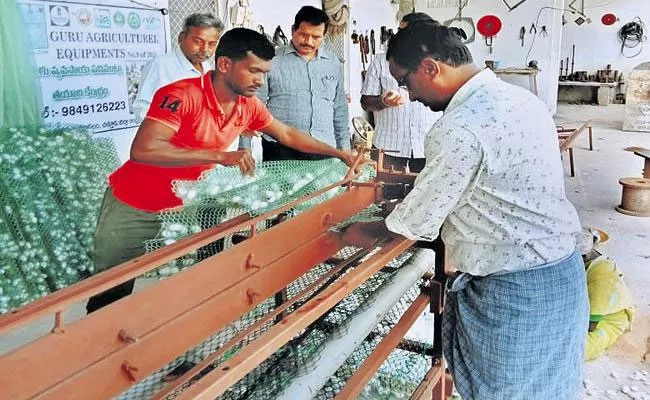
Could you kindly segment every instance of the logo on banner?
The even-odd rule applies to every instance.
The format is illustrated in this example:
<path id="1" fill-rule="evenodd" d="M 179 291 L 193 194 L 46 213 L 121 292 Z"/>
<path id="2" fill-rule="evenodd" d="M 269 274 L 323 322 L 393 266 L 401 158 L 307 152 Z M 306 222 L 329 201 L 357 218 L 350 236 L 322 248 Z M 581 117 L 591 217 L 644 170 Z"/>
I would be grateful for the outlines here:
<path id="1" fill-rule="evenodd" d="M 125 16 L 120 11 L 116 11 L 114 15 L 113 16 L 113 22 L 114 22 L 116 26 L 123 26 L 125 22 Z"/>
<path id="2" fill-rule="evenodd" d="M 78 10 L 76 14 L 76 18 L 80 25 L 85 26 L 89 26 L 92 22 L 92 15 L 91 13 L 88 9 L 82 8 Z"/>
<path id="3" fill-rule="evenodd" d="M 50 17 L 51 25 L 56 26 L 69 26 L 70 21 L 69 14 L 67 6 L 50 5 Z"/>
<path id="4" fill-rule="evenodd" d="M 107 9 L 103 9 L 95 8 L 94 11 L 95 26 L 99 28 L 111 28 L 111 20 L 110 11 Z"/>
<path id="5" fill-rule="evenodd" d="M 157 17 L 153 16 L 149 16 L 151 17 L 147 17 L 143 18 L 143 22 L 147 25 L 145 25 L 147 30 L 154 30 L 160 28 L 161 24 L 161 19 Z"/>
<path id="6" fill-rule="evenodd" d="M 139 15 L 135 12 L 131 12 L 128 14 L 127 21 L 128 25 L 133 29 L 137 29 L 140 28 L 141 24 L 141 20 Z"/>

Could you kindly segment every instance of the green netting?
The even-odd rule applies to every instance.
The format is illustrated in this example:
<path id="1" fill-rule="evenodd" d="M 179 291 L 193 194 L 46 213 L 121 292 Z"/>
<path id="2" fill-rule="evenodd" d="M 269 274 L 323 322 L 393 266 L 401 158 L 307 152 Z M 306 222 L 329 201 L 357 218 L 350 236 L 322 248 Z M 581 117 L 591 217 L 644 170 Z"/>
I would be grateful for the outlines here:
<path id="1" fill-rule="evenodd" d="M 316 161 L 294 160 L 263 162 L 258 165 L 254 177 L 242 176 L 238 168 L 218 167 L 207 172 L 197 181 L 174 181 L 174 191 L 183 201 L 183 207 L 161 212 L 160 217 L 162 228 L 155 238 L 145 243 L 146 251 L 151 251 L 245 213 L 256 216 L 278 208 L 298 198 L 312 193 L 341 180 L 348 171 L 348 167 L 342 162 L 336 159 L 326 159 Z M 231 238 L 227 237 L 224 241 L 206 247 L 167 264 L 155 272 L 158 276 L 168 276 L 231 245 Z M 288 212 L 286 216 L 296 215 L 342 192 L 344 188 L 336 187 L 321 195 L 302 203 Z M 374 169 L 366 167 L 360 180 L 367 180 L 374 176 Z M 257 227 L 259 231 L 266 229 L 270 223 L 262 222 Z"/>
<path id="2" fill-rule="evenodd" d="M 23 126 L 41 123 L 41 93 L 39 83 L 39 78 L 35 65 L 29 33 L 24 22 L 18 5 L 15 0 L 2 0 L 0 4 L 0 61 L 0 112 L 0 127 Z M 27 4 L 22 7 L 29 7 Z"/>
<path id="3" fill-rule="evenodd" d="M 0 312 L 5 312 L 54 291 L 74 283 L 92 272 L 92 264 L 89 253 L 92 245 L 97 215 L 109 173 L 118 165 L 117 155 L 110 140 L 93 138 L 88 132 L 77 129 L 48 129 L 41 127 L 0 129 Z"/>

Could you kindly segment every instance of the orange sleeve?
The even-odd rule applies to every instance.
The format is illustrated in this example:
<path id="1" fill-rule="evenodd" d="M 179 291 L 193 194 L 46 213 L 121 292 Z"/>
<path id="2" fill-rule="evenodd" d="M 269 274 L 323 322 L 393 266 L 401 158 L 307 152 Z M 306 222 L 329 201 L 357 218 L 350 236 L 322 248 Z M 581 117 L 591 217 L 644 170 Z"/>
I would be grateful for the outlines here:
<path id="1" fill-rule="evenodd" d="M 149 118 L 162 123 L 177 131 L 179 130 L 183 117 L 189 113 L 191 108 L 191 100 L 184 89 L 173 83 L 162 87 L 156 91 L 153 98 L 150 106 L 145 118 Z"/>
<path id="2" fill-rule="evenodd" d="M 250 98 L 253 101 L 250 103 L 251 109 L 251 119 L 248 128 L 253 131 L 260 130 L 266 127 L 273 121 L 273 117 L 261 100 L 254 96 Z"/>

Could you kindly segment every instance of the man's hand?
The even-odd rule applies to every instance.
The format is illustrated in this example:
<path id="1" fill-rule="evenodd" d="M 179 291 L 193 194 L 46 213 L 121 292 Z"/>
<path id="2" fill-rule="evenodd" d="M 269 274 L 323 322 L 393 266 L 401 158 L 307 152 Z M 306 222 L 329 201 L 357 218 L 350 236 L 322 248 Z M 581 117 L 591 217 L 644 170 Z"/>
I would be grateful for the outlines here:
<path id="1" fill-rule="evenodd" d="M 401 105 L 404 104 L 404 100 L 400 93 L 392 90 L 389 90 L 381 95 L 381 102 L 387 107 L 396 107 Z"/>
<path id="2" fill-rule="evenodd" d="M 348 167 L 352 169 L 354 174 L 358 173 L 363 165 L 368 164 L 374 161 L 364 158 L 366 157 L 360 156 L 358 152 L 345 151 L 341 151 L 341 155 L 338 158 L 345 162 Z M 361 157 L 358 163 L 355 166 L 355 163 L 359 157 Z M 349 177 L 350 173 L 345 177 Z"/>
<path id="3" fill-rule="evenodd" d="M 382 240 L 391 234 L 386 227 L 384 221 L 378 221 L 374 222 L 363 223 L 361 222 L 355 223 L 347 227 L 344 232 L 342 232 L 341 237 L 342 241 L 347 245 L 363 248 L 367 248 L 375 244 L 378 240 Z"/>
<path id="4" fill-rule="evenodd" d="M 248 175 L 253 176 L 255 169 L 255 162 L 253 158 L 249 149 L 241 149 L 236 151 L 230 152 L 218 152 L 216 158 L 216 163 L 226 166 L 239 166 L 242 173 Z"/>
<path id="5" fill-rule="evenodd" d="M 357 154 L 353 152 L 344 150 L 339 158 L 342 159 L 340 160 L 346 163 L 346 165 L 350 168 L 357 167 L 359 167 L 354 165 L 356 161 L 357 157 Z"/>

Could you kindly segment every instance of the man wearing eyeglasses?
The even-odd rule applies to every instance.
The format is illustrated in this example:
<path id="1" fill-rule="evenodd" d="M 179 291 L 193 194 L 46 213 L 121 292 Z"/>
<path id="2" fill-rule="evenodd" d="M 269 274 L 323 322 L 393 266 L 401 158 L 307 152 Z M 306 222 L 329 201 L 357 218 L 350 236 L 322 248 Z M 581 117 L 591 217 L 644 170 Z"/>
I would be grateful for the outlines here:
<path id="1" fill-rule="evenodd" d="M 438 112 L 433 112 L 422 104 L 408 101 L 408 91 L 390 75 L 388 60 L 384 56 L 377 56 L 370 65 L 361 90 L 361 106 L 366 111 L 374 113 L 375 123 L 375 134 L 373 142 L 374 147 L 392 151 L 384 155 L 384 167 L 388 169 L 404 170 L 408 166 L 410 172 L 420 172 L 425 165 L 424 150 L 424 138 L 431 127 L 442 113 Z M 401 20 L 399 28 L 403 29 L 410 25 L 418 23 L 436 23 L 428 14 L 418 12 L 405 15 Z"/>
<path id="2" fill-rule="evenodd" d="M 434 24 L 418 24 L 398 32 L 389 44 L 387 55 L 391 76 L 408 88 L 410 100 L 421 102 L 432 110 L 445 112 L 426 136 L 425 147 L 426 164 L 415 181 L 413 189 L 381 224 L 352 225 L 343 238 L 352 244 L 370 231 L 374 237 L 387 234 L 386 229 L 412 240 L 432 241 L 441 232 L 449 262 L 459 272 L 450 283 L 446 299 L 443 323 L 443 352 L 457 389 L 463 399 L 576 399 L 580 397 L 584 351 L 588 327 L 589 309 L 584 265 L 576 249 L 575 235 L 581 230 L 577 212 L 566 197 L 563 171 L 558 151 L 555 125 L 544 103 L 529 91 L 501 81 L 488 69 L 482 70 L 474 64 L 470 52 L 455 33 L 447 27 Z"/>

